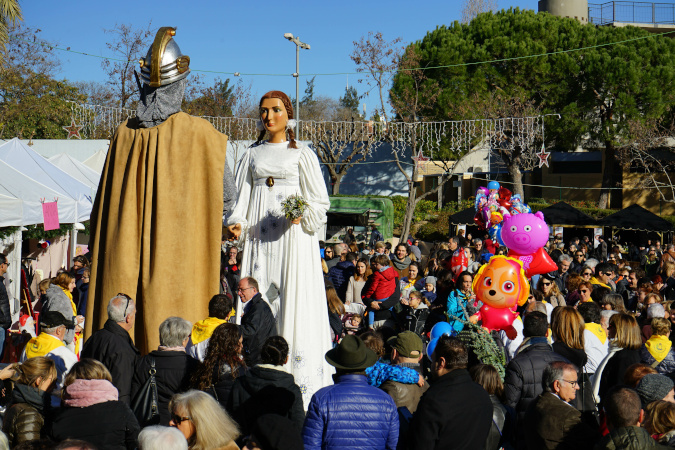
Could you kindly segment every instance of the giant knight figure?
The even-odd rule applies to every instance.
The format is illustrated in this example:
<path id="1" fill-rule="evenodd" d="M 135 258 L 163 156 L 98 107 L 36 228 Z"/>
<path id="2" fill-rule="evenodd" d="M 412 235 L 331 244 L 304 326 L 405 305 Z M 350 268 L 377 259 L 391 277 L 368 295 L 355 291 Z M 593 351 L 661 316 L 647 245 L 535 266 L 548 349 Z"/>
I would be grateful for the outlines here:
<path id="1" fill-rule="evenodd" d="M 227 137 L 214 129 L 209 122 L 180 111 L 191 59 L 182 53 L 174 40 L 175 28 L 163 27 L 158 31 L 146 58 L 141 59 L 141 96 L 136 116 L 120 125 L 112 139 L 91 216 L 92 237 L 90 244 L 93 259 L 90 292 L 86 318 L 86 336 L 101 328 L 107 319 L 107 302 L 121 292 L 137 302 L 136 326 L 131 335 L 142 352 L 153 350 L 158 346 L 158 326 L 169 316 L 178 316 L 194 322 L 208 316 L 208 302 L 220 289 L 220 258 L 223 216 L 230 208 L 236 196 L 232 174 L 226 163 Z"/>

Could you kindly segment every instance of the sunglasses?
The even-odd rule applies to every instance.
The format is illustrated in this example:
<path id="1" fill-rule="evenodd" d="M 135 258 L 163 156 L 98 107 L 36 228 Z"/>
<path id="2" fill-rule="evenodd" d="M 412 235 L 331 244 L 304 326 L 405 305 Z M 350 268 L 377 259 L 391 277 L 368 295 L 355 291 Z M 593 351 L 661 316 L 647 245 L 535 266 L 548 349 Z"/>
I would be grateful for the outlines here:
<path id="1" fill-rule="evenodd" d="M 549 286 L 553 283 L 549 282 L 542 282 L 542 285 L 545 286 Z"/>
<path id="2" fill-rule="evenodd" d="M 189 417 L 185 417 L 177 415 L 172 413 L 171 416 L 171 420 L 175 423 L 173 424 L 180 425 L 183 421 L 187 420 L 191 420 L 191 418 Z"/>
<path id="3" fill-rule="evenodd" d="M 127 315 L 127 311 L 131 298 L 129 295 L 122 293 L 118 293 L 117 296 L 121 296 L 125 298 L 126 299 L 126 303 L 124 311 L 124 317 L 128 316 Z"/>
<path id="4" fill-rule="evenodd" d="M 586 273 L 581 274 L 584 276 L 590 276 L 593 274 L 590 272 Z"/>
<path id="5" fill-rule="evenodd" d="M 583 293 L 587 293 L 590 291 L 586 289 L 580 289 L 579 292 Z"/>

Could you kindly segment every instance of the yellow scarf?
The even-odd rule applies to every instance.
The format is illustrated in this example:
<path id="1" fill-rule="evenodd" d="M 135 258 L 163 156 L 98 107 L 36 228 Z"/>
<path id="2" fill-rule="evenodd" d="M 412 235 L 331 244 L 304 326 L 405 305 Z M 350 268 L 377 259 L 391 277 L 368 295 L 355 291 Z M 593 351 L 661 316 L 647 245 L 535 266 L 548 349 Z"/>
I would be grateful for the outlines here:
<path id="1" fill-rule="evenodd" d="M 607 288 L 611 290 L 611 287 L 606 284 L 602 283 L 600 280 L 595 277 L 592 277 L 590 281 L 591 284 L 594 285 L 599 285 L 603 287 Z"/>
<path id="2" fill-rule="evenodd" d="M 74 346 L 75 350 L 74 352 L 79 358 L 82 341 L 83 335 L 82 337 L 82 332 L 76 332 L 73 339 Z M 73 317 L 77 317 L 77 310 L 76 306 L 73 301 L 72 294 L 68 289 L 59 286 L 70 300 L 73 313 Z"/>
<path id="3" fill-rule="evenodd" d="M 65 344 L 57 338 L 43 332 L 39 335 L 31 339 L 27 344 L 25 348 L 27 358 L 31 358 L 39 356 L 44 356 L 48 354 L 53 350 L 60 347 L 65 346 Z"/>
<path id="4" fill-rule="evenodd" d="M 671 348 L 672 344 L 668 336 L 652 335 L 649 340 L 645 343 L 645 347 L 654 358 L 660 363 L 668 354 Z"/>
<path id="5" fill-rule="evenodd" d="M 585 329 L 589 331 L 595 335 L 601 342 L 603 344 L 607 341 L 607 336 L 604 330 L 600 324 L 592 323 L 586 323 L 585 325 Z"/>
<path id="6" fill-rule="evenodd" d="M 227 322 L 235 313 L 235 309 L 232 309 L 226 320 L 224 320 L 213 317 L 209 317 L 206 319 L 197 322 L 193 325 L 192 334 L 192 340 L 193 346 L 205 340 L 210 338 L 215 328 L 222 324 Z"/>

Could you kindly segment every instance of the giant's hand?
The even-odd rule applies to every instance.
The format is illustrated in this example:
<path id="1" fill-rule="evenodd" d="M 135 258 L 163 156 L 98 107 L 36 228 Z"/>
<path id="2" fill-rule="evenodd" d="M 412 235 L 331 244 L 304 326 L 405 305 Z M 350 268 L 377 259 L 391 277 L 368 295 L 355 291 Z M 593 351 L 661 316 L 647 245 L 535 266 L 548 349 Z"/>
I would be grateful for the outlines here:
<path id="1" fill-rule="evenodd" d="M 225 239 L 229 241 L 233 241 L 239 238 L 241 234 L 242 225 L 239 223 L 228 226 L 224 230 Z"/>

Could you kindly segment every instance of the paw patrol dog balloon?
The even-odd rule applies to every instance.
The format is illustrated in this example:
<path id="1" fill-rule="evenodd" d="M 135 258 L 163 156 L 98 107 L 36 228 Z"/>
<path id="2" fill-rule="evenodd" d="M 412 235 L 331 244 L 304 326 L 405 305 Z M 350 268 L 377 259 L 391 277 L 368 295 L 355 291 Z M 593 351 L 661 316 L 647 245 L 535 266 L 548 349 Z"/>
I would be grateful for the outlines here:
<path id="1" fill-rule="evenodd" d="M 517 317 L 516 306 L 522 305 L 527 301 L 530 287 L 521 262 L 516 259 L 504 256 L 495 256 L 490 259 L 489 263 L 481 267 L 474 280 L 472 287 L 477 299 L 484 303 L 478 313 L 482 326 L 491 330 L 505 330 L 511 327 L 513 320 Z"/>

